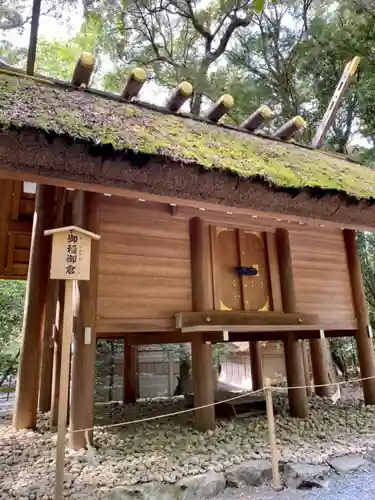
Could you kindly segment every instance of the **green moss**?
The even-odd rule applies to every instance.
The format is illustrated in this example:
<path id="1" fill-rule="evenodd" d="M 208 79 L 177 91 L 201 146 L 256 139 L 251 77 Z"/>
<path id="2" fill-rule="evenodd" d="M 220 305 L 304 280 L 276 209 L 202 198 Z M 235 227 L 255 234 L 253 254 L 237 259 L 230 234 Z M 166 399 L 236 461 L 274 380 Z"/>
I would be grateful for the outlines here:
<path id="1" fill-rule="evenodd" d="M 375 172 L 361 165 L 351 163 L 342 158 L 303 148 L 296 145 L 266 139 L 185 118 L 153 111 L 131 104 L 121 103 L 96 96 L 87 92 L 62 88 L 37 82 L 23 77 L 16 77 L 0 72 L 0 127 L 17 126 L 29 126 L 90 141 L 96 144 L 109 145 L 116 149 L 130 149 L 154 155 L 161 155 L 185 163 L 196 163 L 208 169 L 216 169 L 229 171 L 243 178 L 259 177 L 280 188 L 300 188 L 307 187 L 344 192 L 351 196 L 367 199 L 375 198 Z"/>

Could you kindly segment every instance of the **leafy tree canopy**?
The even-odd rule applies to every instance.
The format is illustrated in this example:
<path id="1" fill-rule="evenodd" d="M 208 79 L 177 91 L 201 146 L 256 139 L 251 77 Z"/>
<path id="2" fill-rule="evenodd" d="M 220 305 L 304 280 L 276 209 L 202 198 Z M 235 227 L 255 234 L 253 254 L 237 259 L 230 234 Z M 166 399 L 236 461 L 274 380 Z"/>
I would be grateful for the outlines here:
<path id="1" fill-rule="evenodd" d="M 7 376 L 15 373 L 17 365 L 17 361 L 19 354 L 19 346 L 21 334 L 26 283 L 21 281 L 6 281 L 0 280 L 0 388 Z"/>

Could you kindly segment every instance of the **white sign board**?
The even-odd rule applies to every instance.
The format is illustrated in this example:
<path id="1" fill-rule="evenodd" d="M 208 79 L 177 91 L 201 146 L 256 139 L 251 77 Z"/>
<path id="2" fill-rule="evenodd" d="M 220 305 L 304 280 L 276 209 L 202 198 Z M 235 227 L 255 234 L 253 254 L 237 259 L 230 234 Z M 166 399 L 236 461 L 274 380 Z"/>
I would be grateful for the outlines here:
<path id="1" fill-rule="evenodd" d="M 98 236 L 74 226 L 62 228 L 54 230 L 46 231 L 45 234 L 52 234 L 52 247 L 50 277 L 51 279 L 66 280 L 90 280 L 91 242 L 92 239 L 99 239 Z"/>

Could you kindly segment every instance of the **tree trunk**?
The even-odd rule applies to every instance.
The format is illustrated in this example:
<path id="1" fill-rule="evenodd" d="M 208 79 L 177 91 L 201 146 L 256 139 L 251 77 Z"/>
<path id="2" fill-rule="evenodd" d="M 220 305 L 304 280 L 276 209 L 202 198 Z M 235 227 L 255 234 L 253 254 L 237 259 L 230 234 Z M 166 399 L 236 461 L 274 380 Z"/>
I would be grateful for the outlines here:
<path id="1" fill-rule="evenodd" d="M 191 100 L 191 104 L 190 108 L 191 110 L 191 114 L 195 116 L 199 116 L 201 111 L 203 96 L 202 92 L 197 91 L 199 92 L 194 92 L 193 96 Z"/>
<path id="2" fill-rule="evenodd" d="M 180 359 L 180 370 L 178 379 L 178 383 L 174 392 L 174 396 L 183 395 L 185 396 L 191 392 L 189 389 L 191 389 L 191 365 L 188 359 Z"/>
<path id="3" fill-rule="evenodd" d="M 191 114 L 195 116 L 199 116 L 201 111 L 202 104 L 203 98 L 203 92 L 207 87 L 207 77 L 208 69 L 212 61 L 206 60 L 207 53 L 205 57 L 202 61 L 199 70 L 194 92 L 191 101 L 190 108 Z"/>
<path id="4" fill-rule="evenodd" d="M 332 351 L 329 341 L 326 338 L 326 344 L 327 360 L 329 368 L 329 374 L 330 382 L 335 383 L 337 379 L 337 374 L 336 365 L 333 358 Z"/>

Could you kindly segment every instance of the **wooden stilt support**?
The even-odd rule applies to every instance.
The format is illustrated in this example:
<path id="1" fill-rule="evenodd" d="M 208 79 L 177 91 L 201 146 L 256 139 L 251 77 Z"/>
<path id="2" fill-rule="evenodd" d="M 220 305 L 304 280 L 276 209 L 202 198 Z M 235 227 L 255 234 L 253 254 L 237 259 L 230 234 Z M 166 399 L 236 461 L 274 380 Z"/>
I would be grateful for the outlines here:
<path id="1" fill-rule="evenodd" d="M 99 258 L 99 241 L 93 240 L 91 245 L 90 281 L 79 281 L 77 287 L 77 299 L 79 303 L 79 316 L 77 320 L 74 338 L 74 346 L 72 362 L 72 372 L 70 422 L 70 431 L 93 427 L 93 412 L 95 376 L 96 334 L 95 328 L 98 284 Z M 99 233 L 99 218 L 98 195 L 84 192 L 78 194 L 76 203 L 81 205 L 76 212 L 73 206 L 73 220 L 79 222 L 81 217 L 81 227 L 93 233 Z M 80 449 L 85 447 L 85 437 L 84 432 L 75 432 L 70 435 L 69 446 L 74 449 Z M 88 435 L 92 442 L 92 431 Z"/>
<path id="2" fill-rule="evenodd" d="M 287 383 L 290 388 L 288 392 L 290 410 L 291 416 L 295 417 L 304 418 L 308 418 L 308 402 L 306 389 L 302 388 L 292 388 L 305 386 L 305 376 L 301 346 L 301 342 L 297 340 L 293 334 L 289 334 L 287 339 L 284 343 L 284 347 L 287 378 Z M 292 313 L 297 312 L 292 263 L 289 234 L 286 229 L 276 229 L 276 236 L 279 267 L 283 309 L 285 313 Z"/>
<path id="3" fill-rule="evenodd" d="M 251 369 L 252 385 L 252 390 L 257 390 L 263 388 L 263 373 L 262 362 L 261 347 L 259 342 L 255 341 L 249 342 L 250 356 Z"/>
<path id="4" fill-rule="evenodd" d="M 307 342 L 304 340 L 302 340 L 301 347 L 302 351 L 303 363 L 305 378 L 305 382 L 307 395 L 309 398 L 312 394 L 312 390 L 310 376 L 310 370 L 309 355 L 307 346 Z"/>
<path id="5" fill-rule="evenodd" d="M 363 279 L 357 249 L 355 232 L 352 230 L 344 230 L 344 238 L 346 247 L 348 267 L 350 276 L 355 314 L 356 314 L 358 327 L 356 339 L 361 376 L 362 378 L 375 377 L 375 361 L 374 349 L 371 331 L 369 328 L 369 321 L 363 283 Z M 375 405 L 375 378 L 372 378 L 368 380 L 364 380 L 362 384 L 365 404 L 371 405 Z"/>
<path id="6" fill-rule="evenodd" d="M 137 347 L 133 345 L 130 345 L 126 339 L 124 339 L 124 374 L 123 381 L 124 379 L 123 392 L 123 403 L 136 403 L 137 381 Z"/>
<path id="7" fill-rule="evenodd" d="M 52 428 L 57 426 L 59 393 L 60 384 L 61 362 L 61 335 L 63 322 L 64 306 L 64 296 L 65 294 L 64 283 L 60 282 L 58 284 L 58 297 L 57 306 L 56 323 L 53 334 L 53 370 L 52 379 L 51 402 L 50 424 Z"/>
<path id="8" fill-rule="evenodd" d="M 192 344 L 192 367 L 194 398 L 194 403 L 195 407 L 213 404 L 214 400 L 212 360 L 212 347 L 211 343 L 206 343 L 198 338 Z M 204 431 L 215 428 L 215 410 L 213 405 L 199 410 L 195 410 L 195 418 L 196 426 L 199 431 Z"/>
<path id="9" fill-rule="evenodd" d="M 45 314 L 45 318 L 42 349 L 42 358 L 40 382 L 39 395 L 39 411 L 43 413 L 50 411 L 51 407 L 52 381 L 53 375 L 54 342 L 53 338 L 54 334 L 54 329 L 56 321 L 56 308 L 57 298 L 58 282 L 49 279 L 47 291 L 47 302 Z"/>
<path id="10" fill-rule="evenodd" d="M 17 385 L 13 425 L 17 428 L 36 428 L 41 358 L 41 341 L 44 323 L 44 314 L 47 292 L 48 275 L 49 271 L 48 266 L 51 245 L 49 241 L 45 241 L 43 232 L 52 226 L 52 219 L 54 196 L 54 187 L 39 185 L 37 188 L 30 254 L 30 258 L 22 334 L 22 340 L 19 367 L 17 378 Z"/>
<path id="11" fill-rule="evenodd" d="M 168 393 L 169 397 L 173 397 L 175 389 L 175 385 L 174 368 L 174 357 L 172 352 L 168 350 Z"/>
<path id="12" fill-rule="evenodd" d="M 53 368 L 52 379 L 51 404 L 50 423 L 51 427 L 56 427 L 58 419 L 58 408 L 60 383 L 61 365 L 61 337 L 63 325 L 64 306 L 65 298 L 65 288 L 63 282 L 57 282 L 57 293 L 56 316 L 55 326 L 53 332 Z M 65 193 L 60 191 L 54 215 L 56 219 L 55 222 L 55 226 L 68 225 L 72 223 L 72 208 L 71 203 L 67 203 L 67 201 Z"/>
<path id="13" fill-rule="evenodd" d="M 204 224 L 203 220 L 199 218 L 192 218 L 190 223 L 191 264 L 192 274 L 192 294 L 193 310 L 195 311 L 212 309 L 212 294 L 210 293 L 209 250 L 208 229 Z M 214 391 L 212 361 L 212 344 L 204 342 L 200 334 L 198 332 L 196 338 L 192 343 L 192 363 L 194 398 L 194 403 L 195 407 L 214 404 Z M 215 428 L 215 411 L 214 406 L 207 406 L 206 408 L 196 411 L 195 416 L 196 427 L 202 431 Z"/>
<path id="14" fill-rule="evenodd" d="M 312 367 L 314 383 L 316 385 L 330 384 L 329 373 L 329 369 L 327 361 L 327 351 L 326 340 L 323 338 L 319 339 L 314 339 L 310 340 L 310 347 Z M 328 397 L 330 394 L 330 389 L 328 385 L 324 387 L 316 387 L 315 390 L 316 394 L 321 397 Z"/>

